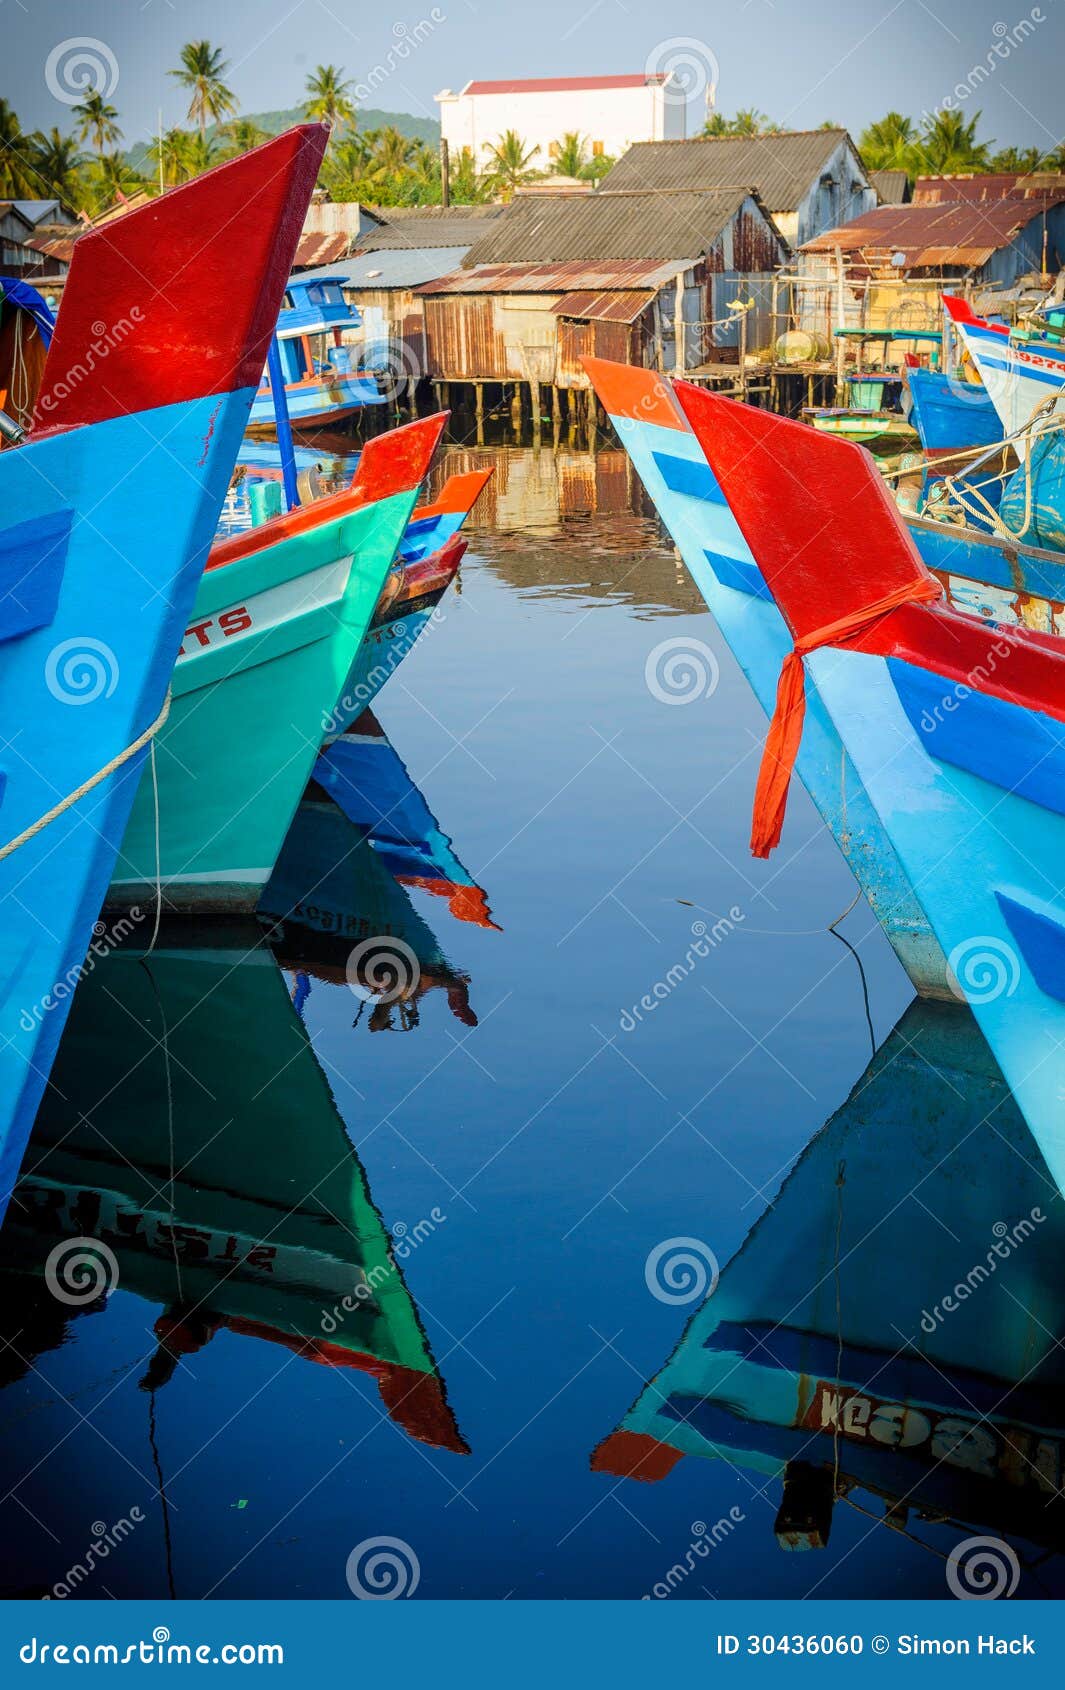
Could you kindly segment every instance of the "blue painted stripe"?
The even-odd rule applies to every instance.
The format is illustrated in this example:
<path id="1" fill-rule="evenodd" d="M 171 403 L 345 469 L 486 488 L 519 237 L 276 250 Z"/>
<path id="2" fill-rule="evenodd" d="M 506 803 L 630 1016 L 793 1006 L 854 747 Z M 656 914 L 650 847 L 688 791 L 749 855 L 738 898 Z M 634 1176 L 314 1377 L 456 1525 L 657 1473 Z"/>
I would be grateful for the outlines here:
<path id="1" fill-rule="evenodd" d="M 15 638 L 51 624 L 55 617 L 65 566 L 74 514 L 72 507 L 66 507 L 0 529 L 0 641 Z"/>
<path id="2" fill-rule="evenodd" d="M 1055 813 L 1065 815 L 1065 723 L 947 679 L 936 673 L 894 658 L 886 660 L 889 672 L 908 719 L 931 758 L 963 769 Z M 994 664 L 993 654 L 988 660 L 989 670 Z"/>
<path id="3" fill-rule="evenodd" d="M 937 532 L 909 524 L 910 533 L 927 567 L 1013 592 L 1022 591 L 1035 597 L 1058 602 L 1065 601 L 1065 554 L 1057 564 L 1028 554 L 1020 541 L 1009 549 L 1014 562 L 1007 557 L 1004 545 L 979 544 L 963 532 L 945 525 Z"/>
<path id="4" fill-rule="evenodd" d="M 1000 1377 L 956 1366 L 945 1369 L 927 1360 L 917 1350 L 887 1350 L 839 1341 L 837 1334 L 805 1331 L 764 1321 L 721 1322 L 703 1347 L 739 1357 L 757 1367 L 841 1384 L 843 1388 L 867 1390 L 876 1400 L 927 1404 L 943 1410 L 1022 1420 L 1039 1426 L 1060 1424 L 1060 1387 L 1030 1379 L 1007 1391 Z M 916 1328 L 923 1310 L 915 1309 L 912 1322 Z M 692 1398 L 679 1398 L 680 1403 L 692 1407 Z"/>
<path id="5" fill-rule="evenodd" d="M 983 352 L 980 360 L 988 366 L 1013 374 L 1022 374 L 1025 378 L 1059 387 L 1065 384 L 1065 362 L 1057 373 L 1042 370 L 1016 358 L 1008 359 L 994 358 Z"/>
<path id="6" fill-rule="evenodd" d="M 723 493 L 708 464 L 703 460 L 696 460 L 656 451 L 652 453 L 655 465 L 662 477 L 668 490 L 694 498 L 719 504 L 726 504 Z"/>
<path id="7" fill-rule="evenodd" d="M 751 561 L 707 549 L 704 555 L 721 584 L 764 600 L 772 600 L 772 595 L 756 565 Z"/>
<path id="8" fill-rule="evenodd" d="M 1047 907 L 997 892 L 996 897 L 1005 919 L 1039 988 L 1059 1001 L 1065 1002 L 1065 923 L 1060 916 Z"/>

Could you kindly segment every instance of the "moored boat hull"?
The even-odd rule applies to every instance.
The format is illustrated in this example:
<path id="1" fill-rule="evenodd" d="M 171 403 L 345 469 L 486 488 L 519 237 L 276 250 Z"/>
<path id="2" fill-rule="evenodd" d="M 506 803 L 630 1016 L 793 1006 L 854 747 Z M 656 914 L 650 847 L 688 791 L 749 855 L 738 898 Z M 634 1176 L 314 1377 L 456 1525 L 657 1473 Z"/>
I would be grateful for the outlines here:
<path id="1" fill-rule="evenodd" d="M 77 243 L 29 441 L 0 457 L 5 531 L 0 548 L 23 593 L 7 598 L 0 678 L 0 722 L 7 745 L 1 810 L 4 844 L 22 841 L 0 864 L 0 966 L 4 983 L 4 1036 L 0 1043 L 0 1215 L 10 1192 L 90 941 L 147 752 L 239 443 L 324 144 L 325 131 L 316 125 L 289 133 Z M 41 818 L 97 776 L 100 782 L 41 829 Z M 102 338 L 98 326 L 105 303 L 111 330 Z"/>
<path id="2" fill-rule="evenodd" d="M 1065 647 L 1042 635 L 984 624 L 932 602 L 936 592 L 868 455 L 785 421 L 678 384 L 679 398 L 796 640 L 806 640 L 805 664 L 945 954 L 959 995 L 969 1002 L 1056 1182 L 1065 1190 L 1065 897 L 1061 870 L 1065 849 Z"/>
<path id="3" fill-rule="evenodd" d="M 270 874 L 314 764 L 336 692 L 360 645 L 444 423 L 439 417 L 378 438 L 365 450 L 353 491 L 279 518 L 215 548 L 175 670 L 171 716 L 139 788 L 107 901 L 113 909 L 152 904 L 158 894 L 173 913 L 253 911 Z"/>
<path id="4" fill-rule="evenodd" d="M 787 629 L 764 584 L 750 550 L 714 478 L 702 450 L 664 383 L 653 373 L 590 358 L 584 362 L 618 434 L 710 610 L 767 714 L 772 711 L 781 664 L 791 644 Z M 827 712 L 815 697 L 810 700 L 806 732 L 798 763 L 800 778 L 837 841 L 917 991 L 930 998 L 951 996 L 946 961 Z"/>

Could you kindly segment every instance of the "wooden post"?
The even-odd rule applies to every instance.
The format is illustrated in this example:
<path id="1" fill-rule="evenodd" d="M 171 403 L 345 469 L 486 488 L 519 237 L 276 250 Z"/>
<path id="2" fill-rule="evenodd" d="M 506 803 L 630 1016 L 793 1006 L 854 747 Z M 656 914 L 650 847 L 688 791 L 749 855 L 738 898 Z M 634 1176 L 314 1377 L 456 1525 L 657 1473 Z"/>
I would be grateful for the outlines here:
<path id="1" fill-rule="evenodd" d="M 522 423 L 522 399 L 520 383 L 516 381 L 513 385 L 513 391 L 511 403 L 511 421 L 516 434 L 520 436 Z"/>
<path id="2" fill-rule="evenodd" d="M 450 207 L 450 179 L 449 144 L 445 137 L 441 134 L 440 143 L 441 197 L 441 204 L 444 209 Z"/>
<path id="3" fill-rule="evenodd" d="M 476 441 L 479 446 L 483 446 L 484 442 L 484 390 L 483 383 L 478 382 L 475 387 L 476 435 Z"/>
<path id="4" fill-rule="evenodd" d="M 539 451 L 541 443 L 541 399 L 540 384 L 538 380 L 532 379 L 530 383 L 530 397 L 534 450 Z"/>
<path id="5" fill-rule="evenodd" d="M 684 271 L 677 273 L 675 284 L 674 332 L 675 342 L 675 352 L 674 373 L 679 376 L 683 376 L 685 369 L 685 340 L 683 306 L 684 300 Z"/>
<path id="6" fill-rule="evenodd" d="M 845 327 L 845 274 L 841 247 L 837 246 L 835 250 L 836 268 L 836 293 L 837 297 L 836 326 L 839 330 Z M 844 380 L 845 356 L 845 339 L 840 335 L 836 336 L 836 404 L 841 406 L 844 402 L 845 385 Z"/>

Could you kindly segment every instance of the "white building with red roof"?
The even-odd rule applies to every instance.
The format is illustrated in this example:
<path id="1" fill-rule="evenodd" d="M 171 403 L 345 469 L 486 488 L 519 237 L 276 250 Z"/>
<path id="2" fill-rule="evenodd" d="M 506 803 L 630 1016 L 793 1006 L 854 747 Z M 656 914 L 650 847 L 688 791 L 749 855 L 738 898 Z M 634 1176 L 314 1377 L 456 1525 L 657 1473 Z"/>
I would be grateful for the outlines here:
<path id="1" fill-rule="evenodd" d="M 563 135 L 577 131 L 585 142 L 589 157 L 617 158 L 634 142 L 684 139 L 687 95 L 681 83 L 670 72 L 643 72 L 630 75 L 469 81 L 458 94 L 447 88 L 435 96 L 440 108 L 441 128 L 453 161 L 468 147 L 480 166 L 489 161 L 489 149 L 507 129 L 515 130 L 529 148 L 538 148 L 530 162 L 533 169 L 549 171 Z"/>

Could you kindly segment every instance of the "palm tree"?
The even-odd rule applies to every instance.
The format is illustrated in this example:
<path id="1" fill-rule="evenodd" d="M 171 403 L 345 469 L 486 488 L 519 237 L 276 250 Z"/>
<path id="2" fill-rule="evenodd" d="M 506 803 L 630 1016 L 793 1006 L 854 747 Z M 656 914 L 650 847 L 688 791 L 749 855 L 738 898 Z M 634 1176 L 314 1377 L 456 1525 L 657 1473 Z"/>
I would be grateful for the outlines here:
<path id="1" fill-rule="evenodd" d="M 343 75 L 343 68 L 335 65 L 319 65 L 307 80 L 306 89 L 308 96 L 305 111 L 308 118 L 327 122 L 335 132 L 347 125 L 355 126 L 356 110 L 348 92 L 352 84 Z"/>
<path id="2" fill-rule="evenodd" d="M 478 170 L 475 153 L 471 147 L 463 147 L 451 166 L 451 197 L 454 202 L 466 204 L 482 203 L 490 197 L 491 187 Z"/>
<path id="3" fill-rule="evenodd" d="M 57 127 L 53 127 L 49 135 L 35 136 L 34 142 L 33 166 L 39 186 L 46 186 L 49 193 L 72 205 L 77 203 L 79 195 L 78 172 L 85 159 L 73 138 L 61 134 Z"/>
<path id="4" fill-rule="evenodd" d="M 106 148 L 114 149 L 123 134 L 117 123 L 118 112 L 116 108 L 108 103 L 99 92 L 95 91 L 87 95 L 83 101 L 72 108 L 72 115 L 78 122 L 76 133 L 79 141 L 86 141 L 91 137 L 97 152 L 102 156 Z"/>
<path id="5" fill-rule="evenodd" d="M 1051 170 L 1055 168 L 1052 162 L 1043 155 L 1037 147 L 1021 148 L 1011 146 L 994 154 L 990 161 L 990 169 L 995 172 L 1028 174 L 1042 170 Z"/>
<path id="6" fill-rule="evenodd" d="M 525 141 L 512 129 L 506 129 L 495 144 L 486 147 L 492 161 L 490 174 L 504 191 L 504 197 L 509 198 L 516 187 L 535 178 L 538 173 L 530 167 L 532 160 L 540 150 L 539 146 L 527 147 Z"/>
<path id="7" fill-rule="evenodd" d="M 967 124 L 959 111 L 945 110 L 936 113 L 928 120 L 917 142 L 917 150 L 924 168 L 942 174 L 987 170 L 991 143 L 978 142 L 975 137 L 981 114 L 978 110 Z"/>
<path id="8" fill-rule="evenodd" d="M 913 173 L 914 151 L 917 134 L 911 118 L 895 111 L 889 111 L 883 118 L 872 123 L 862 132 L 858 148 L 867 170 L 884 170 L 905 169 Z"/>
<path id="9" fill-rule="evenodd" d="M 732 121 L 731 132 L 738 135 L 756 135 L 762 133 L 771 133 L 779 129 L 779 125 L 769 118 L 767 114 L 759 111 L 755 108 L 740 108 Z"/>
<path id="10" fill-rule="evenodd" d="M 552 173 L 573 178 L 580 178 L 587 165 L 587 149 L 585 139 L 577 132 L 566 132 L 555 145 L 556 149 L 551 166 Z"/>
<path id="11" fill-rule="evenodd" d="M 42 137 L 22 132 L 16 113 L 4 98 L 0 98 L 0 196 L 11 199 L 40 197 L 41 185 L 35 169 L 35 154 Z"/>
<path id="12" fill-rule="evenodd" d="M 246 118 L 227 124 L 224 154 L 226 158 L 236 157 L 257 147 L 269 138 L 266 131 L 260 128 L 253 120 Z"/>
<path id="13" fill-rule="evenodd" d="M 779 130 L 779 125 L 763 113 L 754 108 L 741 108 L 731 119 L 718 112 L 714 112 L 704 125 L 700 133 L 701 137 L 711 137 L 725 135 L 742 135 L 751 136 L 763 133 L 772 133 Z"/>
<path id="14" fill-rule="evenodd" d="M 169 72 L 191 95 L 187 117 L 197 123 L 202 137 L 209 119 L 218 123 L 237 112 L 237 100 L 223 79 L 229 67 L 222 55 L 222 50 L 214 47 L 207 41 L 187 43 L 182 49 L 180 67 Z"/>
<path id="15" fill-rule="evenodd" d="M 173 186 L 187 179 L 185 166 L 188 158 L 188 146 L 192 138 L 189 131 L 176 127 L 168 130 L 153 140 L 150 150 L 156 174 L 164 187 Z"/>

